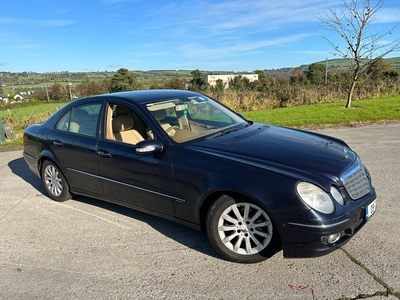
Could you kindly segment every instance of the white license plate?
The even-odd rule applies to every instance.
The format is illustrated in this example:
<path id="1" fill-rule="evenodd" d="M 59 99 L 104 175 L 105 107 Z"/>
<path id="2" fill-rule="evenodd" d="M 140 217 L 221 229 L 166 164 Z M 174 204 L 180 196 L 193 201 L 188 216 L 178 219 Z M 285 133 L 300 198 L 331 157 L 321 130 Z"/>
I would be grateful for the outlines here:
<path id="1" fill-rule="evenodd" d="M 376 200 L 373 201 L 373 202 L 366 207 L 366 219 L 369 220 L 371 216 L 375 213 L 376 209 Z"/>

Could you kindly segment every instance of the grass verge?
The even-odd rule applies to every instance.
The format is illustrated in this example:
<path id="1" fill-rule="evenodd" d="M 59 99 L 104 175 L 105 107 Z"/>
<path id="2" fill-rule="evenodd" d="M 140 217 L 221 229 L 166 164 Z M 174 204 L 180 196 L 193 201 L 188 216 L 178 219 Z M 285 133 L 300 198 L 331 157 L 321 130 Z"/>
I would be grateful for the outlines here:
<path id="1" fill-rule="evenodd" d="M 307 105 L 303 106 L 246 112 L 244 114 L 245 117 L 254 121 L 290 127 L 308 127 L 319 126 L 342 125 L 354 125 L 366 123 L 390 120 L 396 120 L 400 121 L 400 96 L 389 97 L 357 101 L 353 101 L 353 107 L 345 109 L 345 102 L 340 102 L 325 104 Z"/>

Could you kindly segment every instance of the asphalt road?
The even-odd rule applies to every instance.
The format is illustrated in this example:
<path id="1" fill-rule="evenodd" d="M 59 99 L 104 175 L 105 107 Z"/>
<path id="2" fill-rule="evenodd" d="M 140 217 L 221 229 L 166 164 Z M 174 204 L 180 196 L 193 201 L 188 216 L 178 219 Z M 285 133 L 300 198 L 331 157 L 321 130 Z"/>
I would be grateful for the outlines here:
<path id="1" fill-rule="evenodd" d="M 0 153 L 0 299 L 340 299 L 344 297 L 356 299 L 369 295 L 374 299 L 400 299 L 400 150 L 400 124 L 382 124 L 350 128 L 329 128 L 315 131 L 345 139 L 352 148 L 358 152 L 371 173 L 378 196 L 377 213 L 345 247 L 323 257 L 308 259 L 283 259 L 281 251 L 265 262 L 249 265 L 232 263 L 222 260 L 210 245 L 205 234 L 162 219 L 93 199 L 81 197 L 62 203 L 51 201 L 45 194 L 40 180 L 27 167 L 23 159 L 21 150 Z"/>

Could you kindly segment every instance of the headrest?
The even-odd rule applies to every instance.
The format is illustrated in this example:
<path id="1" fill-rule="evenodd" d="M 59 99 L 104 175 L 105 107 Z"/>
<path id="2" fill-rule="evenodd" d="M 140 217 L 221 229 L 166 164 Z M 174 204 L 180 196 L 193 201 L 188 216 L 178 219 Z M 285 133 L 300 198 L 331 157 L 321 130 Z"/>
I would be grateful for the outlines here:
<path id="1" fill-rule="evenodd" d="M 74 111 L 73 118 L 76 119 L 76 118 L 81 119 L 89 118 L 90 117 L 88 112 L 87 111 L 82 109 L 77 109 L 79 110 Z"/>
<path id="2" fill-rule="evenodd" d="M 121 106 L 119 105 L 117 106 L 116 106 L 115 110 L 116 114 L 118 114 L 119 115 L 128 113 L 131 110 L 127 107 L 125 106 Z"/>
<path id="3" fill-rule="evenodd" d="M 187 105 L 188 104 L 179 104 L 181 105 L 176 105 L 175 110 L 178 111 L 183 111 L 188 108 Z"/>
<path id="4" fill-rule="evenodd" d="M 118 115 L 114 116 L 112 122 L 112 126 L 113 132 L 120 132 L 128 130 L 132 128 L 133 128 L 134 122 L 132 115 L 124 114 L 122 115 Z"/>
<path id="5" fill-rule="evenodd" d="M 165 109 L 161 109 L 161 110 L 152 111 L 152 113 L 155 119 L 158 121 L 162 120 L 166 118 L 167 114 Z"/>

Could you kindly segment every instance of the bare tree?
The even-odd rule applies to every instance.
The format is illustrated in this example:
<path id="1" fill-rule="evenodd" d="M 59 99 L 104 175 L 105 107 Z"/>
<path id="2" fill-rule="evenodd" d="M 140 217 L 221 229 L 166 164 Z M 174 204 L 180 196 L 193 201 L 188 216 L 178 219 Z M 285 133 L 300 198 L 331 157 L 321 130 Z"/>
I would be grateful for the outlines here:
<path id="1" fill-rule="evenodd" d="M 384 5 L 385 0 L 377 0 L 375 5 L 371 5 L 372 0 L 342 0 L 339 4 L 339 9 L 335 10 L 327 4 L 329 11 L 325 17 L 317 17 L 322 23 L 322 27 L 339 35 L 345 41 L 345 46 L 340 45 L 325 37 L 329 44 L 334 50 L 333 54 L 349 61 L 351 73 L 351 83 L 347 98 L 346 108 L 350 108 L 355 87 L 360 78 L 364 75 L 371 65 L 391 52 L 396 51 L 400 49 L 400 40 L 396 39 L 388 42 L 383 41 L 384 38 L 392 34 L 393 30 L 400 24 L 397 24 L 387 31 L 373 31 L 374 23 L 377 19 L 377 14 Z"/>

